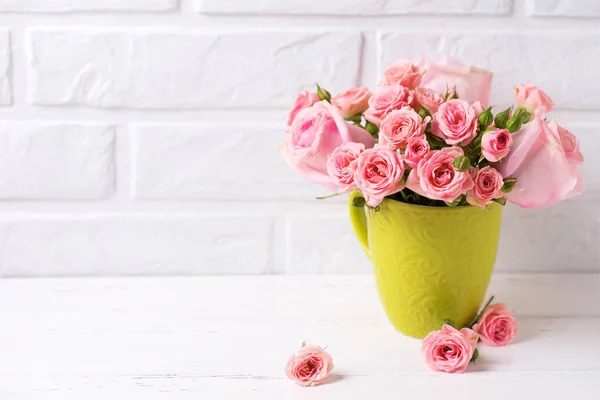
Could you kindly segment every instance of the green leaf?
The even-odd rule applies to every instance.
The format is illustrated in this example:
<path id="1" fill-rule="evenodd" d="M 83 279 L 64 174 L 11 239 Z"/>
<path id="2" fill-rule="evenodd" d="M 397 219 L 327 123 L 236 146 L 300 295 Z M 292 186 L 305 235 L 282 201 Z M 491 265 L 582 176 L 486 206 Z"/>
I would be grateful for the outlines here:
<path id="1" fill-rule="evenodd" d="M 427 117 L 431 117 L 431 113 L 424 107 L 420 104 L 419 103 L 420 108 L 419 110 L 419 114 L 422 119 L 424 119 Z"/>
<path id="2" fill-rule="evenodd" d="M 369 121 L 366 121 L 365 128 L 371 135 L 373 137 L 376 139 L 378 138 L 378 134 L 379 128 L 373 123 Z"/>
<path id="3" fill-rule="evenodd" d="M 455 201 L 449 202 L 445 201 L 445 204 L 449 207 L 455 207 L 459 205 L 462 201 L 462 197 L 464 196 L 461 196 L 454 200 Z"/>
<path id="4" fill-rule="evenodd" d="M 454 320 L 451 318 L 447 318 L 443 320 L 444 324 L 450 325 L 451 326 L 455 328 L 456 328 L 456 324 Z"/>
<path id="5" fill-rule="evenodd" d="M 362 113 L 358 113 L 360 114 L 356 114 L 350 117 L 345 118 L 346 121 L 352 122 L 357 125 L 358 125 L 361 123 L 362 117 Z"/>
<path id="6" fill-rule="evenodd" d="M 517 113 L 507 121 L 506 128 L 510 131 L 508 132 L 514 133 L 520 130 L 522 125 L 522 122 L 520 113 Z"/>
<path id="7" fill-rule="evenodd" d="M 509 193 L 513 190 L 516 183 L 516 179 L 514 178 L 505 178 L 503 182 L 504 182 L 503 187 L 502 185 L 501 191 L 504 193 Z"/>
<path id="8" fill-rule="evenodd" d="M 483 111 L 479 116 L 478 120 L 480 125 L 480 130 L 484 130 L 493 123 L 494 119 L 491 109 L 492 109 L 491 105 L 490 107 Z"/>
<path id="9" fill-rule="evenodd" d="M 499 113 L 495 116 L 494 121 L 496 128 L 505 129 L 510 116 L 510 113 L 513 107 L 509 107 L 509 108 Z"/>
<path id="10" fill-rule="evenodd" d="M 366 205 L 366 201 L 364 197 L 355 197 L 352 202 L 352 206 L 358 208 L 362 208 Z"/>
<path id="11" fill-rule="evenodd" d="M 323 89 L 317 84 L 316 83 L 317 89 L 317 93 L 319 100 L 323 101 L 324 100 L 330 102 L 331 100 L 331 95 L 327 90 Z"/>
<path id="12" fill-rule="evenodd" d="M 474 351 L 474 352 L 470 361 L 471 362 L 475 362 L 479 357 L 479 350 L 476 348 Z"/>
<path id="13" fill-rule="evenodd" d="M 400 185 L 404 185 L 406 182 L 410 173 L 410 169 L 408 168 L 407 168 L 404 173 L 402 178 L 399 183 Z"/>
<path id="14" fill-rule="evenodd" d="M 471 164 L 469 158 L 465 156 L 459 156 L 455 158 L 453 162 L 453 166 L 460 172 L 466 172 L 469 168 Z"/>
<path id="15" fill-rule="evenodd" d="M 507 205 L 506 204 L 506 199 L 504 198 L 499 198 L 497 199 L 493 199 L 492 201 L 497 203 L 503 206 Z"/>
<path id="16" fill-rule="evenodd" d="M 522 124 L 525 124 L 532 120 L 532 115 L 529 111 L 524 108 L 521 107 L 517 110 L 520 110 L 521 114 L 521 120 Z"/>
<path id="17" fill-rule="evenodd" d="M 301 345 L 301 347 L 305 347 L 307 343 L 306 341 L 303 341 Z"/>

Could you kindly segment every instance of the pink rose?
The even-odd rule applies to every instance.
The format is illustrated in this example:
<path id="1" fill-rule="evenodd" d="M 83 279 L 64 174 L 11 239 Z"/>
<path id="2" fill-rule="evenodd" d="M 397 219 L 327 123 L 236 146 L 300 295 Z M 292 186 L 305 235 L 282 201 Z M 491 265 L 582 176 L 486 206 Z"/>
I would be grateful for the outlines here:
<path id="1" fill-rule="evenodd" d="M 432 114 L 436 113 L 439 107 L 444 101 L 444 96 L 441 94 L 430 89 L 421 87 L 417 87 L 414 92 L 415 98 L 415 104 L 415 109 L 420 109 L 419 105 L 422 106 Z"/>
<path id="2" fill-rule="evenodd" d="M 379 133 L 379 143 L 388 146 L 393 150 L 398 149 L 405 149 L 410 138 L 423 135 L 429 119 L 429 116 L 425 122 L 413 109 L 404 109 L 393 111 L 386 116 L 381 123 Z"/>
<path id="3" fill-rule="evenodd" d="M 535 208 L 553 205 L 565 199 L 571 198 L 584 192 L 584 185 L 581 170 L 582 158 L 574 154 L 567 139 L 567 151 L 563 146 L 563 141 L 558 125 L 554 122 L 544 121 L 544 110 L 541 108 L 536 111 L 534 119 L 513 135 L 514 143 L 508 155 L 496 167 L 503 176 L 516 178 L 516 183 L 514 188 L 511 192 L 504 195 L 506 199 L 524 208 Z"/>
<path id="4" fill-rule="evenodd" d="M 291 168 L 311 182 L 320 184 L 331 190 L 338 190 L 337 186 L 332 180 L 327 171 L 327 157 L 344 142 L 352 142 L 363 143 L 368 149 L 374 145 L 375 141 L 367 131 L 356 126 L 348 124 L 337 109 L 325 101 L 321 101 L 309 108 L 301 109 L 288 130 L 288 138 L 280 150 L 284 158 Z"/>
<path id="5" fill-rule="evenodd" d="M 404 176 L 405 167 L 400 155 L 386 146 L 377 144 L 374 148 L 367 150 L 360 154 L 357 164 L 355 176 L 355 182 L 363 194 L 368 205 L 375 208 L 387 196 L 401 191 L 404 187 L 400 182 Z"/>
<path id="6" fill-rule="evenodd" d="M 493 162 L 499 161 L 508 154 L 513 142 L 511 134 L 507 129 L 496 129 L 495 130 L 484 133 L 481 143 L 482 154 L 488 161 Z"/>
<path id="7" fill-rule="evenodd" d="M 510 343 L 517 331 L 517 324 L 516 320 L 513 316 L 507 309 L 504 303 L 489 305 L 484 311 L 478 322 L 473 326 L 473 330 L 479 334 L 482 342 L 490 346 L 503 346 Z"/>
<path id="8" fill-rule="evenodd" d="M 501 189 L 504 183 L 502 175 L 497 170 L 490 166 L 487 166 L 478 170 L 474 168 L 471 172 L 473 178 L 474 186 L 467 193 L 467 199 L 468 203 L 474 206 L 484 207 L 494 199 L 503 197 Z"/>
<path id="9" fill-rule="evenodd" d="M 406 148 L 404 156 L 404 160 L 405 164 L 412 168 L 416 168 L 418 162 L 422 159 L 428 154 L 430 150 L 430 146 L 424 134 L 420 136 L 416 136 L 409 139 Z"/>
<path id="10" fill-rule="evenodd" d="M 367 88 L 352 88 L 340 94 L 333 96 L 331 103 L 338 108 L 344 117 L 348 118 L 358 114 L 362 114 L 368 107 L 368 101 L 372 95 Z"/>
<path id="11" fill-rule="evenodd" d="M 392 85 L 390 86 L 382 87 L 379 92 L 375 93 L 368 101 L 369 107 L 364 114 L 366 119 L 376 125 L 379 126 L 384 118 L 392 111 L 401 109 L 405 107 L 410 107 L 410 105 L 413 101 L 413 94 L 405 87 L 398 85 Z"/>
<path id="12" fill-rule="evenodd" d="M 445 93 L 447 89 L 451 89 L 455 87 L 459 98 L 470 103 L 480 101 L 483 107 L 488 108 L 490 101 L 491 85 L 493 74 L 489 71 L 469 66 L 465 66 L 457 60 L 447 60 L 440 64 L 427 61 L 420 61 L 419 66 L 426 70 L 421 83 L 422 87 L 428 88 L 440 93 Z"/>
<path id="13" fill-rule="evenodd" d="M 329 375 L 334 366 L 332 358 L 326 351 L 319 346 L 313 345 L 305 345 L 289 358 L 286 365 L 286 376 L 299 385 L 304 387 L 313 386 L 317 386 L 323 383 Z"/>
<path id="14" fill-rule="evenodd" d="M 354 176 L 358 157 L 365 150 L 365 146 L 361 143 L 345 142 L 335 149 L 332 154 L 328 156 L 327 164 L 327 168 L 329 175 L 333 181 L 338 187 L 338 194 L 347 193 L 357 188 L 354 181 Z"/>
<path id="15" fill-rule="evenodd" d="M 297 96 L 295 103 L 288 117 L 287 126 L 290 126 L 293 122 L 294 118 L 295 118 L 299 111 L 305 108 L 310 107 L 319 101 L 318 95 L 315 93 L 309 93 L 308 91 L 304 91 Z"/>
<path id="16" fill-rule="evenodd" d="M 421 195 L 432 199 L 452 202 L 472 188 L 474 184 L 469 172 L 460 172 L 454 168 L 453 163 L 456 158 L 460 156 L 465 156 L 463 150 L 458 147 L 446 147 L 439 150 L 432 151 L 419 161 L 416 168 L 411 171 L 406 182 L 406 186 L 413 191 Z"/>
<path id="17" fill-rule="evenodd" d="M 472 141 L 477 136 L 478 120 L 478 113 L 474 107 L 464 100 L 454 99 L 442 104 L 434 116 L 432 127 L 432 133 L 444 140 L 450 145 L 459 144 L 464 146 Z M 480 105 L 476 103 L 478 109 Z"/>
<path id="18" fill-rule="evenodd" d="M 461 373 L 465 372 L 475 351 L 479 337 L 477 333 L 470 329 L 464 328 L 459 331 L 450 325 L 444 325 L 441 330 L 431 332 L 423 339 L 423 350 L 426 364 L 432 369 L 436 371 L 452 373 Z"/>
<path id="19" fill-rule="evenodd" d="M 401 85 L 407 88 L 412 89 L 419 85 L 424 71 L 423 71 L 409 60 L 398 60 L 387 68 L 381 81 L 379 86 Z"/>
<path id="20" fill-rule="evenodd" d="M 570 163 L 575 164 L 582 164 L 584 160 L 581 152 L 580 151 L 578 142 L 574 134 L 559 125 L 554 121 L 550 123 L 551 129 L 555 130 L 558 132 L 561 142 L 564 151 L 567 159 Z"/>
<path id="21" fill-rule="evenodd" d="M 526 83 L 514 88 L 514 94 L 516 102 L 518 105 L 526 109 L 533 114 L 535 110 L 541 107 L 544 107 L 546 112 L 551 112 L 554 107 L 552 100 L 545 92 L 536 86 L 530 83 Z"/>

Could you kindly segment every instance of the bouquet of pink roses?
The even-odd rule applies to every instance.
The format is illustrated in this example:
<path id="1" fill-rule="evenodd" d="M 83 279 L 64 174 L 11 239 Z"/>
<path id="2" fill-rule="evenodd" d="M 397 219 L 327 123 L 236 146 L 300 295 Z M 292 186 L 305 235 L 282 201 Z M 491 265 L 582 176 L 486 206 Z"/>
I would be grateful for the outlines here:
<path id="1" fill-rule="evenodd" d="M 582 193 L 584 189 L 581 173 L 583 159 L 575 135 L 544 116 L 553 109 L 553 102 L 542 90 L 528 83 L 514 89 L 517 106 L 496 112 L 490 105 L 492 72 L 455 63 L 439 64 L 401 60 L 391 65 L 385 72 L 377 92 L 372 93 L 366 88 L 352 88 L 334 96 L 317 85 L 317 93 L 305 92 L 299 95 L 288 120 L 288 138 L 280 151 L 291 167 L 311 182 L 320 184 L 338 194 L 360 189 L 368 206 L 376 208 L 386 196 L 407 203 L 431 206 L 450 206 L 471 205 L 483 207 L 491 202 L 505 204 L 507 200 L 526 208 L 547 206 Z"/>

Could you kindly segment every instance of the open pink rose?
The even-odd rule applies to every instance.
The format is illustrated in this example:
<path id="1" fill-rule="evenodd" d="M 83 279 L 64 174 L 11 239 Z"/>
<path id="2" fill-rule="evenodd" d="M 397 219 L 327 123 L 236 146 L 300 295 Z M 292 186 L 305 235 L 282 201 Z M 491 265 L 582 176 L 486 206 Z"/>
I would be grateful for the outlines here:
<path id="1" fill-rule="evenodd" d="M 442 104 L 434 116 L 431 132 L 451 145 L 458 144 L 463 146 L 471 142 L 477 136 L 479 102 L 476 109 L 467 102 L 459 99 L 454 99 Z"/>
<path id="2" fill-rule="evenodd" d="M 286 366 L 286 376 L 299 385 L 304 387 L 313 386 L 317 386 L 323 383 L 329 375 L 334 366 L 332 358 L 326 351 L 319 346 L 313 345 L 305 345 L 291 356 L 288 360 Z"/>
<path id="3" fill-rule="evenodd" d="M 288 127 L 292 124 L 294 119 L 300 110 L 304 108 L 310 107 L 319 101 L 318 95 L 315 93 L 311 93 L 307 91 L 304 91 L 297 96 L 295 103 L 289 115 L 287 123 Z"/>
<path id="4" fill-rule="evenodd" d="M 364 114 L 366 119 L 376 125 L 379 126 L 384 118 L 392 111 L 401 109 L 405 107 L 409 107 L 413 101 L 413 94 L 406 88 L 400 85 L 392 85 L 390 86 L 383 87 L 368 100 L 369 107 Z"/>
<path id="5" fill-rule="evenodd" d="M 451 90 L 455 87 L 459 98 L 470 103 L 480 101 L 483 107 L 487 108 L 490 102 L 491 88 L 493 73 L 484 69 L 463 65 L 460 61 L 449 59 L 441 63 L 435 63 L 423 60 L 419 64 L 420 67 L 426 70 L 421 83 L 422 87 L 428 88 L 440 93 L 445 93 L 447 89 Z"/>
<path id="6" fill-rule="evenodd" d="M 400 155 L 396 152 L 383 145 L 377 144 L 374 148 L 366 150 L 359 155 L 355 176 L 355 182 L 365 198 L 368 205 L 375 208 L 387 196 L 401 191 L 405 186 L 400 183 L 404 175 L 405 167 Z"/>
<path id="7" fill-rule="evenodd" d="M 526 83 L 514 88 L 514 94 L 516 103 L 520 106 L 526 109 L 533 114 L 535 110 L 541 107 L 545 108 L 546 113 L 552 111 L 554 107 L 552 100 L 542 89 L 530 83 Z"/>
<path id="8" fill-rule="evenodd" d="M 484 133 L 481 143 L 482 154 L 489 162 L 498 162 L 509 153 L 511 147 L 513 142 L 511 134 L 507 129 L 496 129 L 495 130 Z"/>
<path id="9" fill-rule="evenodd" d="M 432 369 L 436 371 L 452 373 L 461 373 L 465 372 L 476 349 L 479 335 L 472 330 L 464 327 L 460 331 L 449 325 L 444 325 L 441 330 L 431 332 L 423 339 L 423 351 L 426 364 Z"/>
<path id="10" fill-rule="evenodd" d="M 361 88 L 351 88 L 342 93 L 333 96 L 331 103 L 340 110 L 340 111 L 345 118 L 351 117 L 355 115 L 363 113 L 368 107 L 368 100 L 372 95 L 367 88 L 363 87 Z"/>
<path id="11" fill-rule="evenodd" d="M 430 151 L 430 146 L 424 134 L 420 136 L 416 136 L 409 139 L 406 148 L 404 156 L 404 160 L 405 164 L 412 168 L 415 168 L 420 160 L 424 158 Z"/>
<path id="12" fill-rule="evenodd" d="M 350 142 L 363 143 L 368 149 L 374 145 L 375 141 L 367 131 L 356 126 L 348 124 L 337 109 L 325 101 L 321 101 L 309 108 L 305 108 L 301 110 L 288 130 L 288 138 L 281 148 L 280 152 L 290 167 L 313 183 L 318 183 L 333 191 L 338 189 L 337 185 L 333 182 L 327 171 L 327 157 L 344 142 Z"/>
<path id="13" fill-rule="evenodd" d="M 328 173 L 332 180 L 338 187 L 337 193 L 347 193 L 357 188 L 354 179 L 358 156 L 366 149 L 363 143 L 345 142 L 335 149 L 332 154 L 328 156 L 327 167 Z"/>
<path id="14" fill-rule="evenodd" d="M 565 199 L 571 198 L 584 192 L 584 185 L 581 170 L 582 158 L 578 156 L 573 156 L 572 142 L 566 141 L 567 149 L 564 147 L 558 124 L 544 120 L 544 111 L 542 107 L 536 110 L 534 119 L 513 135 L 514 143 L 509 153 L 496 167 L 503 176 L 517 179 L 514 189 L 509 193 L 503 195 L 506 199 L 524 208 L 535 208 L 553 205 Z"/>
<path id="15" fill-rule="evenodd" d="M 383 120 L 380 126 L 379 135 L 379 143 L 388 146 L 393 150 L 398 149 L 405 149 L 410 138 L 423 135 L 429 119 L 429 116 L 425 122 L 417 113 L 411 109 L 404 109 L 400 110 L 395 110 L 388 114 Z"/>
<path id="16" fill-rule="evenodd" d="M 473 330 L 479 333 L 481 340 L 486 344 L 490 346 L 503 346 L 510 343 L 516 334 L 517 328 L 517 323 L 511 312 L 507 310 L 505 304 L 500 303 L 488 306 L 484 311 L 478 322 L 473 326 Z"/>
<path id="17" fill-rule="evenodd" d="M 465 156 L 463 150 L 459 147 L 446 147 L 439 150 L 432 151 L 419 161 L 416 168 L 411 171 L 406 182 L 406 186 L 413 191 L 421 195 L 432 199 L 452 202 L 472 188 L 474 184 L 469 172 L 460 172 L 454 168 L 453 163 L 456 158 L 460 156 Z"/>
<path id="18" fill-rule="evenodd" d="M 467 192 L 467 199 L 468 203 L 475 206 L 484 207 L 494 199 L 503 197 L 501 189 L 504 183 L 502 175 L 497 170 L 490 166 L 487 166 L 480 169 L 472 169 L 471 174 L 475 185 Z"/>
<path id="19" fill-rule="evenodd" d="M 444 96 L 441 94 L 430 89 L 421 87 L 417 87 L 414 92 L 415 99 L 415 103 L 414 108 L 418 111 L 421 105 L 432 114 L 436 113 L 439 107 L 444 101 Z"/>
<path id="20" fill-rule="evenodd" d="M 425 72 L 415 65 L 409 60 L 398 60 L 387 68 L 381 81 L 379 86 L 401 85 L 407 88 L 412 89 L 420 84 L 422 75 Z"/>

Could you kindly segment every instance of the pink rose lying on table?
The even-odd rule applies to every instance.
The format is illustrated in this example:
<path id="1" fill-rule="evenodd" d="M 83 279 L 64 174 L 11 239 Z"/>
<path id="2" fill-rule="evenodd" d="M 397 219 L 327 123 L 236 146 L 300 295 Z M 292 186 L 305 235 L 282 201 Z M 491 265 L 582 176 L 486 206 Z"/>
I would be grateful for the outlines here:
<path id="1" fill-rule="evenodd" d="M 307 387 L 320 385 L 326 380 L 334 366 L 332 358 L 326 351 L 319 346 L 313 345 L 303 345 L 303 347 L 293 354 L 288 360 L 286 366 L 286 376 L 299 385 Z"/>
<path id="2" fill-rule="evenodd" d="M 511 312 L 507 310 L 505 304 L 500 303 L 488 306 L 484 311 L 478 322 L 473 326 L 473 330 L 479 334 L 483 343 L 492 346 L 502 346 L 510 343 L 516 334 L 517 328 L 517 323 Z"/>
<path id="3" fill-rule="evenodd" d="M 346 118 L 352 117 L 352 116 L 363 113 L 368 107 L 368 101 L 372 95 L 367 88 L 352 88 L 342 93 L 336 95 L 331 99 L 331 103 L 340 110 L 341 114 Z"/>
<path id="4" fill-rule="evenodd" d="M 385 71 L 379 86 L 400 85 L 412 89 L 420 84 L 423 73 L 425 72 L 415 65 L 409 60 L 399 60 L 391 64 Z"/>
<path id="5" fill-rule="evenodd" d="M 405 107 L 409 107 L 413 101 L 413 94 L 405 87 L 398 85 L 393 85 L 389 86 L 383 87 L 369 99 L 369 107 L 364 114 L 365 119 L 378 126 L 379 126 L 384 118 L 390 113 L 395 110 L 399 110 Z"/>
<path id="6" fill-rule="evenodd" d="M 365 151 L 361 153 L 358 159 L 355 176 L 355 181 L 358 187 L 362 192 L 368 205 L 375 208 L 383 199 L 386 196 L 396 193 L 404 188 L 404 184 L 400 183 L 404 175 L 405 167 L 400 155 L 396 152 L 383 145 L 378 144 L 373 148 Z"/>
<path id="7" fill-rule="evenodd" d="M 542 90 L 533 84 L 526 83 L 514 88 L 514 94 L 517 105 L 518 105 L 526 109 L 531 114 L 535 113 L 535 110 L 543 107 L 547 113 L 553 111 L 554 105 L 552 99 Z"/>
<path id="8" fill-rule="evenodd" d="M 428 334 L 423 341 L 423 350 L 426 364 L 432 369 L 436 371 L 454 373 L 461 373 L 465 372 L 473 356 L 477 346 L 479 335 L 472 330 L 464 327 L 460 331 L 451 326 L 446 324 L 438 331 L 433 331 Z"/>
<path id="9" fill-rule="evenodd" d="M 287 123 L 288 127 L 292 124 L 294 119 L 299 112 L 301 110 L 305 108 L 310 107 L 319 101 L 318 95 L 315 93 L 309 93 L 308 91 L 304 91 L 297 96 L 295 103 L 289 115 Z"/>
<path id="10" fill-rule="evenodd" d="M 347 193 L 357 188 L 354 178 L 359 155 L 366 150 L 363 143 L 345 142 L 335 149 L 332 154 L 328 157 L 327 168 L 329 175 L 338 188 L 337 193 Z"/>

